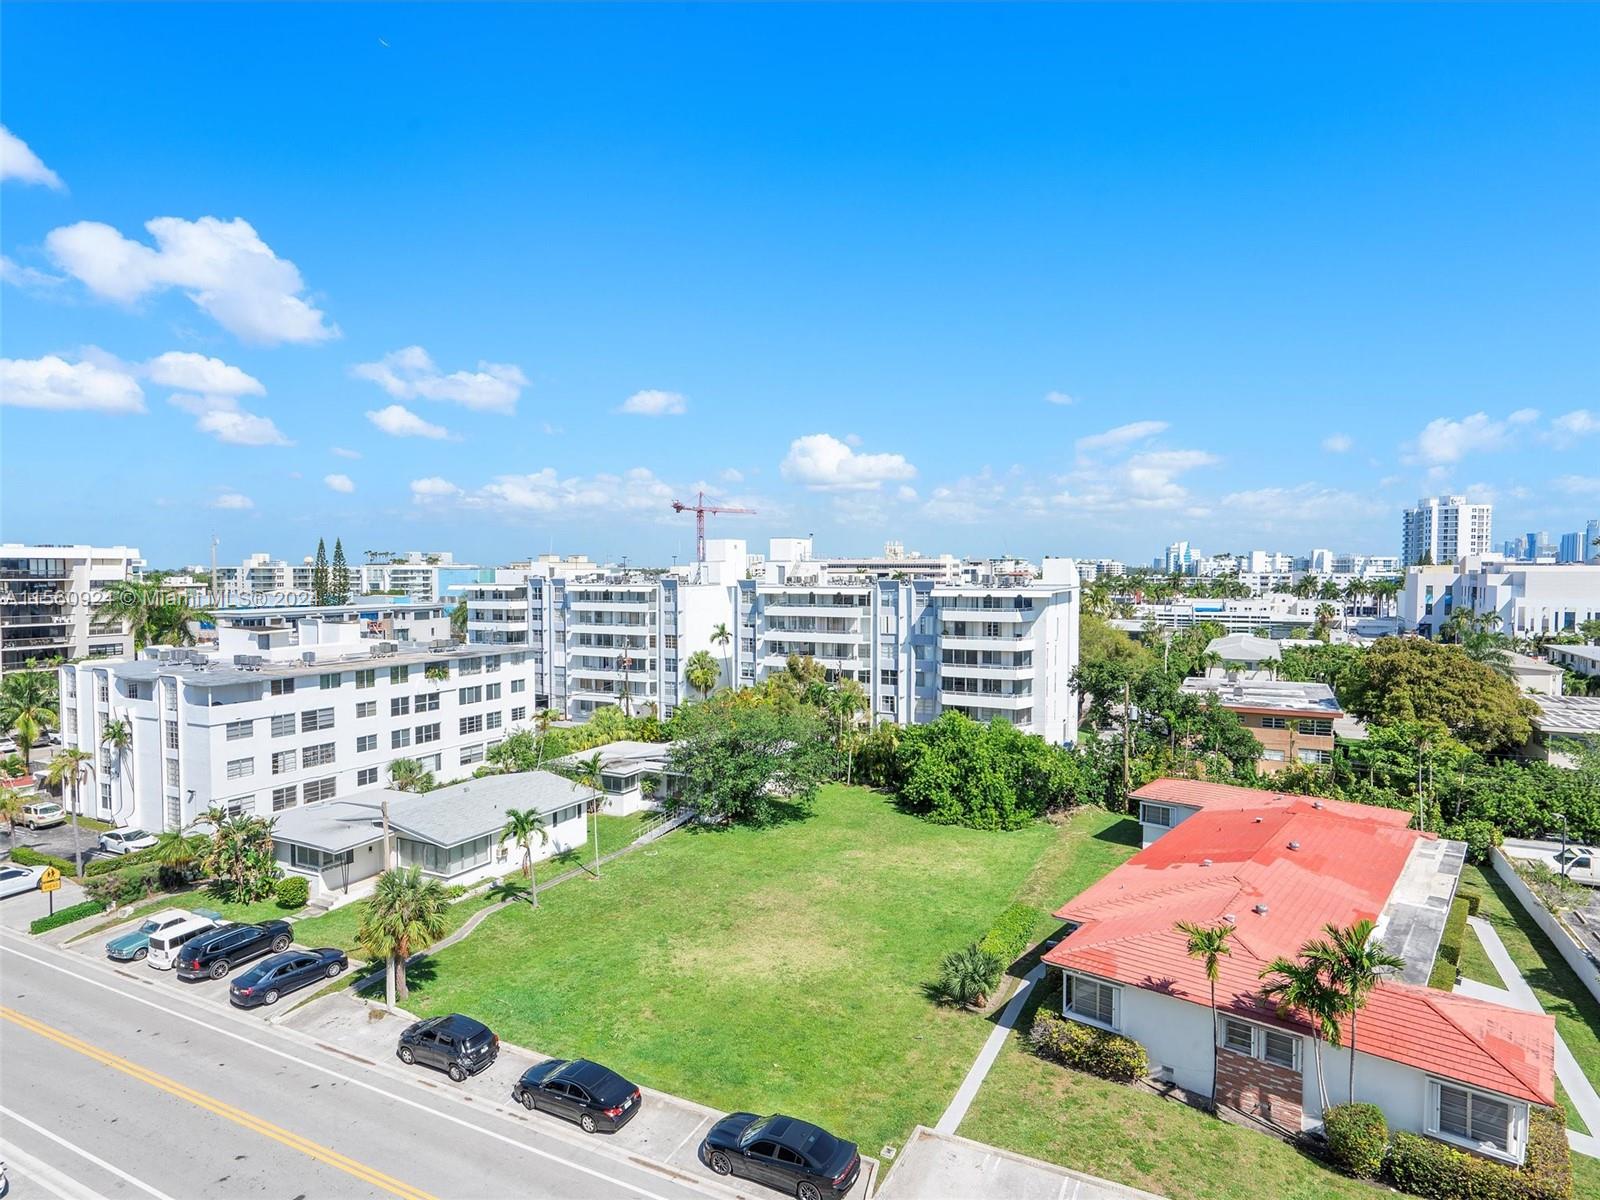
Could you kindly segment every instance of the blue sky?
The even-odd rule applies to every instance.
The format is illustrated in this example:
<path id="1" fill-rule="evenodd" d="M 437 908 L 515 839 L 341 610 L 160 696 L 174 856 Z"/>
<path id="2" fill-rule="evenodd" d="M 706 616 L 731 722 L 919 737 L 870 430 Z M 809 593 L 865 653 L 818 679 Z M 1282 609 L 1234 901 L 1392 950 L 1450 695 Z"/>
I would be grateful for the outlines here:
<path id="1" fill-rule="evenodd" d="M 895 537 L 926 552 L 1112 555 L 1142 561 L 1180 537 L 1204 548 L 1397 550 L 1399 510 L 1422 493 L 1465 489 L 1496 502 L 1496 535 L 1574 529 L 1600 513 L 1600 7 L 733 7 L 10 5 L 3 13 L 3 434 L 0 516 L 5 540 L 133 542 L 159 565 L 204 559 L 214 530 L 226 560 L 258 549 L 293 557 L 338 534 L 350 548 L 438 548 L 489 563 L 552 549 L 643 562 L 693 554 L 692 522 L 666 506 L 698 489 L 761 513 L 712 525 L 751 540 L 810 531 L 823 549 L 862 551 Z"/>

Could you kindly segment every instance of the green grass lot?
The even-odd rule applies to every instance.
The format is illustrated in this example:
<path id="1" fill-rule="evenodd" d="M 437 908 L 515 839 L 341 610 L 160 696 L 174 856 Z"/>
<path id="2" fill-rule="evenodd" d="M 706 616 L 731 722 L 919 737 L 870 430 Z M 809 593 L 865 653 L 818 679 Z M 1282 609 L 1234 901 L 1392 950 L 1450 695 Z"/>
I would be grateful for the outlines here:
<path id="1" fill-rule="evenodd" d="M 485 1020 L 505 1039 L 558 1055 L 595 1057 L 639 1082 L 726 1109 L 783 1110 L 824 1124 L 875 1154 L 885 1142 L 900 1145 L 915 1123 L 935 1124 L 991 1028 L 979 1017 L 932 1006 L 923 991 L 945 953 L 980 936 L 998 913 L 1032 884 L 1041 894 L 1074 873 L 1075 851 L 1055 854 L 1063 840 L 1111 858 L 1131 851 L 1124 835 L 1100 844 L 1120 820 L 1098 812 L 1000 835 L 934 825 L 898 811 L 889 799 L 863 788 L 824 787 L 813 817 L 762 830 L 688 828 L 606 865 L 600 880 L 580 879 L 551 890 L 537 911 L 519 904 L 492 915 L 472 935 L 415 970 L 410 1008 L 426 1014 L 461 1011 Z M 1047 879 L 1034 878 L 1041 861 L 1052 862 Z"/>

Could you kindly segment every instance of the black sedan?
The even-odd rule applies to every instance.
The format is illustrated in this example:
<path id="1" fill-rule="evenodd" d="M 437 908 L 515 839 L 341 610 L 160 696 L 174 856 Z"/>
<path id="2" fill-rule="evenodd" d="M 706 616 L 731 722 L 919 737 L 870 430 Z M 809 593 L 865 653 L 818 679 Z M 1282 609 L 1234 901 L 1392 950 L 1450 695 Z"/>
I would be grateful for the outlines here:
<path id="1" fill-rule="evenodd" d="M 245 1008 L 275 1004 L 282 995 L 313 983 L 336 977 L 348 967 L 348 960 L 345 952 L 336 948 L 323 948 L 314 950 L 292 950 L 267 958 L 236 978 L 230 988 L 230 1000 L 234 1005 Z"/>
<path id="2" fill-rule="evenodd" d="M 257 924 L 231 923 L 203 932 L 185 943 L 177 956 L 175 966 L 178 977 L 188 980 L 207 978 L 222 979 L 233 966 L 269 953 L 280 953 L 287 950 L 292 940 L 291 926 L 286 921 L 270 920 Z"/>
<path id="3" fill-rule="evenodd" d="M 814 1125 L 781 1115 L 763 1117 L 743 1111 L 729 1115 L 712 1127 L 699 1149 L 701 1160 L 719 1175 L 734 1175 L 796 1195 L 801 1200 L 843 1197 L 856 1182 L 860 1169 L 860 1157 L 855 1144 L 836 1138 Z"/>
<path id="4" fill-rule="evenodd" d="M 592 1061 L 555 1059 L 536 1065 L 524 1073 L 513 1090 L 513 1098 L 531 1111 L 545 1111 L 576 1122 L 589 1134 L 599 1131 L 614 1132 L 625 1124 L 640 1110 L 641 1090 L 614 1072 Z"/>

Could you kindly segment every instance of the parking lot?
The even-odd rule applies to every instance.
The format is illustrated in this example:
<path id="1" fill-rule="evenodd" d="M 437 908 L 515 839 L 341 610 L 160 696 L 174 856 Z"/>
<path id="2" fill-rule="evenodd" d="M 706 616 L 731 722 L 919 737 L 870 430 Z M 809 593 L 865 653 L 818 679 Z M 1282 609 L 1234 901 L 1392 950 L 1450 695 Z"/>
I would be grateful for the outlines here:
<path id="1" fill-rule="evenodd" d="M 52 855 L 69 861 L 73 860 L 73 834 L 70 822 L 44 829 L 30 829 L 19 826 L 15 833 L 15 845 L 28 847 L 40 853 Z M 99 830 L 80 826 L 79 836 L 85 864 L 100 857 L 111 857 L 98 850 Z M 0 851 L 8 851 L 10 844 L 6 836 L 0 833 Z"/>

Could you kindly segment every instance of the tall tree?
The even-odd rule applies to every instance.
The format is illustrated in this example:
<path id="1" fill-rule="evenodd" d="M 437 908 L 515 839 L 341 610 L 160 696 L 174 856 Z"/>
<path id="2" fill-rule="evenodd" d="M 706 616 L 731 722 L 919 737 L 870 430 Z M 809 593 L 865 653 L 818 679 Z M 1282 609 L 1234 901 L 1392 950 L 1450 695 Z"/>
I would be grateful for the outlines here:
<path id="1" fill-rule="evenodd" d="M 537 888 L 533 867 L 532 850 L 533 837 L 537 836 L 541 845 L 548 844 L 548 835 L 543 818 L 535 808 L 524 809 L 507 808 L 506 813 L 506 822 L 501 832 L 500 844 L 510 841 L 521 848 L 523 856 L 521 871 L 532 886 L 531 897 L 533 906 L 538 907 Z"/>
<path id="2" fill-rule="evenodd" d="M 1344 928 L 1332 923 L 1324 926 L 1325 938 L 1312 941 L 1302 948 L 1301 957 L 1323 973 L 1340 994 L 1341 1011 L 1349 1020 L 1349 1064 L 1348 1101 L 1355 1102 L 1355 1066 L 1357 1046 L 1357 1016 L 1386 969 L 1397 970 L 1404 967 L 1404 962 L 1372 939 L 1374 922 L 1364 918 Z"/>
<path id="3" fill-rule="evenodd" d="M 1310 1026 L 1313 1038 L 1315 1073 L 1321 1109 L 1327 1111 L 1329 1100 L 1321 1048 L 1324 1038 L 1334 1047 L 1341 1045 L 1341 1034 L 1337 1019 L 1342 1007 L 1343 995 L 1329 980 L 1321 966 L 1308 960 L 1278 957 L 1262 970 L 1262 995 L 1273 1004 L 1280 1015 L 1300 1014 Z"/>
<path id="4" fill-rule="evenodd" d="M 71 821 L 73 836 L 74 874 L 81 877 L 83 869 L 79 826 L 80 804 L 80 786 L 93 769 L 94 756 L 92 752 L 78 747 L 67 747 L 58 752 L 49 765 L 46 777 L 50 786 L 64 788 L 69 783 L 71 790 Z"/>
<path id="5" fill-rule="evenodd" d="M 690 656 L 685 666 L 685 678 L 689 685 L 701 694 L 703 698 L 709 695 L 716 686 L 721 676 L 721 667 L 710 653 L 704 650 L 697 650 Z"/>
<path id="6" fill-rule="evenodd" d="M 451 611 L 450 620 L 450 627 L 452 638 L 459 642 L 465 642 L 467 637 L 468 607 L 466 598 L 462 597 Z"/>
<path id="7" fill-rule="evenodd" d="M 330 580 L 328 559 L 324 539 L 319 538 L 314 561 L 312 576 L 312 588 L 316 604 L 323 605 L 330 603 Z"/>
<path id="8" fill-rule="evenodd" d="M 101 732 L 101 745 L 110 752 L 117 767 L 117 775 L 121 778 L 124 759 L 131 750 L 132 740 L 132 726 L 130 721 L 120 718 L 107 721 Z M 129 775 L 129 790 L 132 791 L 132 776 Z"/>
<path id="9" fill-rule="evenodd" d="M 602 756 L 597 752 L 585 759 L 580 759 L 566 769 L 565 773 L 576 787 L 588 788 L 590 792 L 586 805 L 590 817 L 594 850 L 594 874 L 598 878 L 600 871 L 600 856 L 598 816 L 604 804 Z"/>
<path id="10" fill-rule="evenodd" d="M 449 898 L 440 880 L 424 878 L 419 866 L 386 870 L 379 878 L 371 897 L 363 902 L 356 937 L 357 943 L 369 958 L 393 960 L 397 998 L 403 1002 L 409 997 L 406 962 L 411 955 L 426 948 L 445 934 L 449 926 L 448 914 Z"/>
<path id="11" fill-rule="evenodd" d="M 1216 987 L 1220 972 L 1221 958 L 1231 955 L 1229 941 L 1235 927 L 1224 922 L 1212 927 L 1188 922 L 1177 922 L 1175 928 L 1187 937 L 1187 955 L 1202 962 L 1209 986 L 1212 1021 L 1212 1047 L 1213 1069 L 1209 1108 L 1214 1114 L 1217 1110 L 1218 1042 Z"/>
<path id="12" fill-rule="evenodd" d="M 342 539 L 336 538 L 329 579 L 329 587 L 331 595 L 331 602 L 337 604 L 349 604 L 352 587 L 351 574 L 342 544 Z"/>
<path id="13" fill-rule="evenodd" d="M 423 767 L 422 763 L 413 758 L 398 758 L 389 763 L 390 786 L 397 791 L 420 793 L 431 791 L 435 785 L 435 778 L 432 772 Z"/>
<path id="14" fill-rule="evenodd" d="M 1362 654 L 1345 677 L 1340 696 L 1348 712 L 1367 721 L 1434 720 L 1442 723 L 1461 742 L 1484 753 L 1526 743 L 1532 731 L 1531 718 L 1538 711 L 1513 682 L 1484 663 L 1474 661 L 1460 646 L 1441 644 L 1418 638 L 1381 638 Z"/>
<path id="15" fill-rule="evenodd" d="M 55 672 L 43 670 L 22 670 L 9 673 L 0 678 L 0 727 L 12 734 L 26 764 L 34 747 L 46 731 L 58 727 L 60 721 Z"/>
<path id="16" fill-rule="evenodd" d="M 683 781 L 663 804 L 671 811 L 689 809 L 711 819 L 760 825 L 774 822 L 787 812 L 808 812 L 819 786 L 829 775 L 835 759 L 823 729 L 813 710 L 737 701 L 724 693 L 705 703 L 680 707 L 672 721 L 671 771 Z"/>

